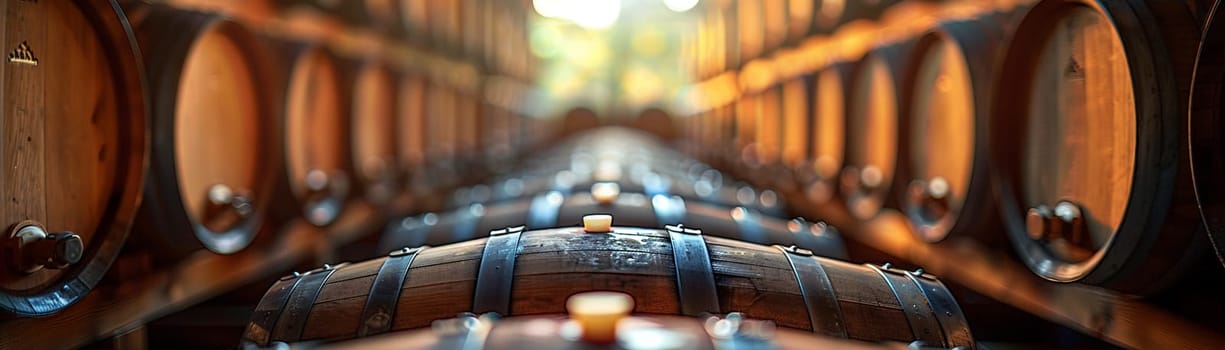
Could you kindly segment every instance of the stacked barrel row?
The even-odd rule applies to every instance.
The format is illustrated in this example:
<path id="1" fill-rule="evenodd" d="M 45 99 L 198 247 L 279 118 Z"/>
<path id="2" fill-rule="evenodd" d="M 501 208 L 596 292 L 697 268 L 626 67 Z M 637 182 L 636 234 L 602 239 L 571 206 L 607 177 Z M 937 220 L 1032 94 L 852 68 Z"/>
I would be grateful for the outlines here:
<path id="1" fill-rule="evenodd" d="M 1080 282 L 1144 296 L 1159 291 L 1196 263 L 1207 246 L 1207 231 L 1221 234 L 1219 170 L 1220 100 L 1219 43 L 1213 35 L 1211 1 L 1139 1 L 1045 0 L 1010 2 L 879 2 L 878 17 L 863 17 L 828 34 L 819 34 L 700 84 L 711 96 L 684 125 L 690 153 L 794 199 L 793 207 L 811 208 L 803 214 L 844 225 L 852 232 L 884 211 L 900 211 L 909 219 L 912 233 L 930 245 L 952 238 L 1010 242 L 1023 262 L 1040 277 L 1062 283 Z"/>
<path id="2" fill-rule="evenodd" d="M 331 264 L 315 270 L 288 275 L 273 284 L 257 306 L 243 339 L 260 347 L 283 343 L 332 341 L 421 328 L 461 312 L 492 313 L 509 316 L 563 313 L 561 301 L 577 293 L 608 290 L 627 294 L 637 300 L 634 313 L 696 316 L 734 312 L 826 336 L 871 341 L 919 342 L 939 347 L 973 347 L 974 341 L 954 298 L 938 280 L 922 271 L 905 271 L 889 266 L 847 264 L 842 240 L 832 227 L 799 219 L 788 220 L 777 194 L 752 187 L 673 150 L 671 146 L 642 132 L 617 127 L 603 127 L 573 134 L 490 183 L 455 191 L 452 210 L 392 220 L 381 242 L 382 257 L 358 263 Z"/>
<path id="3" fill-rule="evenodd" d="M 250 25 L 219 14 L 137 2 L 95 1 L 12 1 L 0 6 L 6 16 L 3 112 L 4 210 L 5 247 L 0 275 L 0 311 L 19 316 L 49 315 L 75 302 L 100 281 L 125 245 L 154 256 L 155 260 L 173 262 L 202 249 L 223 255 L 236 252 L 298 220 L 323 228 L 350 213 L 355 206 L 367 207 L 383 218 L 424 205 L 428 197 L 479 178 L 489 159 L 511 159 L 547 134 L 542 122 L 490 102 L 480 84 L 454 84 L 394 56 L 395 50 L 364 50 L 326 41 L 301 40 L 289 29 Z"/>
<path id="4" fill-rule="evenodd" d="M 827 232 L 822 223 L 811 223 L 800 218 L 787 219 L 781 198 L 773 191 L 757 189 L 676 152 L 660 141 L 643 133 L 617 127 L 606 127 L 580 133 L 522 162 L 518 168 L 497 177 L 493 182 L 459 189 L 452 194 L 449 207 L 441 211 L 415 215 L 390 222 L 379 251 L 388 251 L 405 246 L 435 245 L 453 243 L 479 237 L 497 229 L 520 226 L 536 229 L 578 225 L 587 214 L 611 214 L 619 226 L 660 227 L 677 224 L 703 228 L 734 239 L 763 244 L 795 245 L 832 257 L 845 258 L 845 252 L 837 233 Z"/>
<path id="5" fill-rule="evenodd" d="M 369 0 L 347 1 L 317 0 L 270 0 L 274 5 L 287 12 L 304 11 L 331 17 L 348 26 L 356 27 L 442 55 L 464 58 L 494 71 L 525 80 L 531 80 L 534 73 L 531 54 L 528 48 L 528 25 L 530 3 L 521 1 L 476 0 L 448 1 L 408 0 Z M 208 2 L 208 0 L 177 0 L 185 2 Z"/>

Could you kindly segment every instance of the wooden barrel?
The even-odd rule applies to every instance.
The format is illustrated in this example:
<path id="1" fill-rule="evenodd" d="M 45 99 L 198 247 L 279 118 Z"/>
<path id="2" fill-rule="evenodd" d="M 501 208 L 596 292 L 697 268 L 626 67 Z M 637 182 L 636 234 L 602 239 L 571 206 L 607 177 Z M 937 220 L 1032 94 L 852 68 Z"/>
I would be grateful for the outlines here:
<path id="1" fill-rule="evenodd" d="M 9 316 L 41 316 L 54 313 L 81 299 L 103 277 L 124 244 L 137 211 L 148 152 L 147 108 L 139 58 L 126 19 L 114 1 L 25 1 L 0 3 L 0 13 L 8 18 L 2 25 L 9 39 L 5 42 L 8 60 L 0 69 L 3 84 L 0 152 L 7 165 L 0 176 L 4 207 L 0 213 L 6 233 L 3 267 L 0 272 L 0 319 Z"/>
<path id="2" fill-rule="evenodd" d="M 810 108 L 813 103 L 810 103 L 811 93 L 810 81 L 804 77 L 797 77 L 783 82 L 780 88 L 782 128 L 780 146 L 780 161 L 790 173 L 802 167 L 805 161 L 809 156 L 811 137 L 810 133 L 813 129 L 810 124 L 813 118 Z M 787 180 L 794 181 L 794 177 Z"/>
<path id="3" fill-rule="evenodd" d="M 1191 157 L 1198 203 L 1210 238 L 1221 262 L 1225 265 L 1225 182 L 1219 181 L 1225 174 L 1225 160 L 1220 157 L 1225 147 L 1225 107 L 1222 103 L 1225 99 L 1225 37 L 1225 6 L 1217 4 L 1208 17 L 1197 57 L 1190 108 L 1189 132 Z"/>
<path id="4" fill-rule="evenodd" d="M 159 248 L 154 250 L 172 257 L 181 256 L 202 247 L 217 253 L 234 253 L 246 247 L 267 222 L 267 214 L 276 180 L 274 167 L 279 158 L 274 149 L 276 137 L 272 120 L 264 118 L 275 110 L 266 89 L 268 82 L 265 49 L 247 29 L 216 14 L 180 10 L 164 6 L 134 3 L 128 7 L 146 66 L 151 94 L 153 142 L 150 165 L 138 229 Z"/>
<path id="5" fill-rule="evenodd" d="M 417 43 L 428 38 L 430 29 L 428 23 L 428 0 L 399 0 L 400 4 L 399 8 L 400 12 L 401 21 L 404 28 L 403 31 L 411 38 L 415 38 L 412 42 Z"/>
<path id="6" fill-rule="evenodd" d="M 901 87 L 905 84 L 903 72 L 906 58 L 912 50 L 913 43 L 908 40 L 876 48 L 864 56 L 853 71 L 846 120 L 846 156 L 843 170 L 839 177 L 839 187 L 847 209 L 853 218 L 864 221 L 875 216 L 883 207 L 895 205 L 891 200 L 895 172 L 897 168 L 899 149 L 899 112 L 905 105 Z"/>
<path id="7" fill-rule="evenodd" d="M 688 158 L 637 132 L 616 128 L 602 128 L 597 131 L 581 134 L 565 142 L 579 142 L 572 145 L 559 145 L 560 152 L 537 153 L 538 160 L 527 161 L 526 170 L 510 173 L 491 185 L 480 185 L 456 191 L 451 206 L 464 206 L 474 203 L 500 202 L 539 194 L 553 190 L 565 193 L 587 190 L 597 182 L 616 182 L 625 192 L 640 192 L 648 195 L 663 194 L 678 195 L 686 199 L 730 206 L 745 206 L 776 217 L 787 212 L 779 195 L 773 190 L 756 188 L 734 179 L 706 165 Z"/>
<path id="8" fill-rule="evenodd" d="M 403 27 L 400 8 L 401 2 L 397 0 L 292 0 L 316 8 L 328 14 L 336 17 L 349 24 L 366 27 L 382 32 L 389 32 L 393 33 L 401 31 Z"/>
<path id="9" fill-rule="evenodd" d="M 735 164 L 739 164 L 741 152 L 739 142 L 736 142 L 739 133 L 738 128 L 737 103 L 729 103 L 718 109 L 718 113 L 722 128 L 721 133 L 721 142 L 714 146 L 719 163 L 724 166 L 720 168 L 729 168 Z"/>
<path id="10" fill-rule="evenodd" d="M 992 156 L 995 188 L 1007 232 L 1022 259 L 1038 276 L 1058 282 L 1081 282 L 1137 294 L 1149 294 L 1166 285 L 1198 257 L 1205 237 L 1196 207 L 1187 150 L 1187 100 L 1198 32 L 1184 7 L 1176 2 L 1149 2 L 1140 8 L 1113 2 L 1079 1 L 1042 1 L 1029 10 L 1019 24 L 1005 58 L 996 95 L 992 108 Z"/>
<path id="11" fill-rule="evenodd" d="M 843 166 L 846 153 L 846 114 L 849 83 L 852 63 L 846 62 L 835 62 L 813 75 L 811 138 L 809 155 L 798 174 L 806 199 L 815 204 L 822 205 L 835 202 L 838 190 L 837 181 L 839 171 Z"/>
<path id="12" fill-rule="evenodd" d="M 482 125 L 484 137 L 482 137 L 485 162 L 493 173 L 505 173 L 511 171 L 513 166 L 517 163 L 515 146 L 515 139 L 519 132 L 517 119 L 512 112 L 504 108 L 489 103 L 485 107 L 486 113 L 484 117 L 487 121 Z"/>
<path id="13" fill-rule="evenodd" d="M 502 315 L 556 314 L 564 311 L 561 300 L 576 293 L 597 290 L 624 292 L 638 300 L 634 313 L 697 315 L 730 311 L 742 312 L 748 317 L 771 320 L 782 326 L 829 336 L 874 341 L 919 341 L 938 346 L 974 346 L 972 337 L 955 299 L 937 279 L 920 271 L 903 271 L 886 266 L 858 265 L 812 256 L 808 251 L 751 244 L 708 236 L 708 231 L 673 226 L 666 229 L 614 228 L 608 233 L 590 233 L 579 227 L 525 232 L 521 227 L 504 229 L 487 238 L 433 248 L 396 250 L 387 257 L 355 264 L 329 265 L 306 273 L 289 275 L 276 282 L 258 304 L 243 339 L 264 346 L 274 341 L 291 342 L 320 339 L 335 340 L 426 326 L 436 319 L 451 317 L 460 312 L 496 312 Z"/>
<path id="14" fill-rule="evenodd" d="M 560 134 L 563 136 L 573 135 L 583 131 L 594 129 L 600 125 L 600 120 L 596 113 L 591 109 L 584 107 L 577 107 L 566 112 L 561 124 Z"/>
<path id="15" fill-rule="evenodd" d="M 398 194 L 400 187 L 397 146 L 397 95 L 398 75 L 380 62 L 374 61 L 352 64 L 353 85 L 349 117 L 351 134 L 349 138 L 352 143 L 351 167 L 356 173 L 355 185 L 357 192 L 363 193 L 368 202 L 378 205 L 385 205 Z"/>
<path id="16" fill-rule="evenodd" d="M 676 138 L 678 133 L 678 128 L 671 114 L 664 110 L 656 107 L 652 107 L 643 110 L 637 116 L 632 123 L 635 129 L 644 131 L 662 140 L 672 140 Z"/>
<path id="17" fill-rule="evenodd" d="M 436 189 L 449 189 L 459 184 L 456 156 L 458 137 L 456 114 L 456 91 L 452 87 L 443 85 L 436 82 L 431 82 L 426 89 L 425 109 L 427 166 L 425 170 L 429 187 Z"/>
<path id="18" fill-rule="evenodd" d="M 455 146 L 455 157 L 456 167 L 463 170 L 459 173 L 462 182 L 471 183 L 479 180 L 487 172 L 481 155 L 483 145 L 481 132 L 483 123 L 482 107 L 479 95 L 464 91 L 456 90 L 455 95 L 455 115 L 454 113 L 456 135 Z"/>
<path id="19" fill-rule="evenodd" d="M 815 7 L 817 2 L 810 0 L 787 0 L 787 35 L 789 40 L 796 41 L 802 40 L 808 38 L 814 28 Z"/>
<path id="20" fill-rule="evenodd" d="M 902 1 L 900 0 L 817 0 L 814 5 L 813 23 L 815 32 L 825 34 L 831 33 L 838 29 L 843 24 L 857 20 L 873 20 L 880 16 L 886 8 Z"/>
<path id="21" fill-rule="evenodd" d="M 749 208 L 720 206 L 685 200 L 681 197 L 664 194 L 649 195 L 627 192 L 610 196 L 596 187 L 591 192 L 581 192 L 567 195 L 554 191 L 519 200 L 495 204 L 476 204 L 439 214 L 429 213 L 390 222 L 380 245 L 383 251 L 405 246 L 436 245 L 447 244 L 485 236 L 488 232 L 505 227 L 524 226 L 534 229 L 550 228 L 580 224 L 584 216 L 591 214 L 607 214 L 613 216 L 617 225 L 641 227 L 662 227 L 666 225 L 683 223 L 688 226 L 697 227 L 722 237 L 756 243 L 794 245 L 811 250 L 822 256 L 841 258 L 847 256 L 839 233 L 823 223 L 811 223 L 801 218 L 787 220 L 767 215 Z"/>
<path id="22" fill-rule="evenodd" d="M 938 242 L 950 235 L 978 235 L 994 231 L 998 222 L 990 185 L 988 141 L 991 97 L 994 90 L 999 44 L 1003 39 L 1002 28 L 984 19 L 946 21 L 920 38 L 906 68 L 906 85 L 901 87 L 908 103 L 901 109 L 900 136 L 904 151 L 898 161 L 896 197 L 917 235 L 927 242 Z"/>
<path id="23" fill-rule="evenodd" d="M 781 135 L 783 131 L 781 87 L 776 85 L 762 91 L 754 97 L 755 102 L 752 111 L 755 134 L 752 142 L 753 151 L 745 153 L 751 153 L 752 160 L 747 162 L 751 168 L 761 167 L 764 173 L 768 173 L 779 165 L 781 152 Z M 750 171 L 746 176 L 758 177 L 757 174 L 768 176 L 768 174 L 754 173 Z"/>
<path id="24" fill-rule="evenodd" d="M 277 208 L 279 217 L 285 219 L 303 218 L 315 226 L 325 226 L 333 222 L 342 212 L 351 191 L 352 168 L 348 111 L 350 104 L 342 89 L 346 84 L 344 76 L 338 65 L 338 60 L 326 49 L 307 43 L 272 39 L 276 48 L 278 65 L 275 91 L 279 91 L 275 99 L 280 107 L 276 120 L 279 132 L 279 151 L 283 157 L 278 166 Z"/>
<path id="25" fill-rule="evenodd" d="M 428 80 L 423 76 L 416 74 L 405 74 L 400 80 L 397 96 L 398 123 L 398 152 L 400 175 L 404 180 L 404 184 L 415 197 L 422 197 L 433 190 L 429 183 L 425 169 L 427 165 L 427 142 L 428 126 L 426 122 L 427 111 L 425 107 L 427 98 Z"/>
<path id="26" fill-rule="evenodd" d="M 461 348 L 472 346 L 484 349 L 566 349 L 607 346 L 628 349 L 768 349 L 791 350 L 816 349 L 845 349 L 868 350 L 937 349 L 917 344 L 911 349 L 906 343 L 876 344 L 818 336 L 795 330 L 777 328 L 772 321 L 747 318 L 739 313 L 730 313 L 725 316 L 710 316 L 702 318 L 666 316 L 636 315 L 620 319 L 610 342 L 585 340 L 572 326 L 584 317 L 531 316 L 500 319 L 491 315 L 466 314 L 432 323 L 430 329 L 402 332 L 324 345 L 325 349 L 357 349 L 376 350 Z M 601 334 L 597 329 L 591 334 Z"/>

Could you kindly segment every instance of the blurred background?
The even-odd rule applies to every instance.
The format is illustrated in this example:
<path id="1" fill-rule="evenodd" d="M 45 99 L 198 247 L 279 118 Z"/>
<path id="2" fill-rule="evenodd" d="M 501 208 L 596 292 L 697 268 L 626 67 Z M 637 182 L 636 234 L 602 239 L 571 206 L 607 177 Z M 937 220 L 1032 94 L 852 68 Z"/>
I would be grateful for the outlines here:
<path id="1" fill-rule="evenodd" d="M 447 335 L 445 320 L 461 312 L 499 311 L 505 316 L 560 314 L 571 293 L 610 289 L 637 297 L 636 315 L 686 314 L 704 300 L 718 318 L 732 311 L 856 347 L 1013 349 L 1215 349 L 1225 345 L 1225 181 L 1224 148 L 1225 27 L 1215 0 L 6 0 L 0 2 L 7 62 L 1 66 L 0 187 L 5 238 L 0 256 L 0 349 L 306 348 L 376 333 Z M 602 231 L 587 214 L 612 214 L 612 225 L 646 229 L 635 243 L 589 243 L 549 236 L 567 230 Z M 687 283 L 680 255 L 685 227 L 700 229 L 707 285 Z M 507 284 L 492 283 L 486 264 L 508 257 Z M 795 349 L 823 344 L 782 337 L 770 340 Z M 673 256 L 637 265 L 633 249 L 658 249 L 637 253 Z M 530 249 L 555 249 L 556 260 L 531 260 Z M 391 303 L 390 314 L 370 319 L 378 303 Z M 512 236 L 513 253 L 492 252 Z"/>

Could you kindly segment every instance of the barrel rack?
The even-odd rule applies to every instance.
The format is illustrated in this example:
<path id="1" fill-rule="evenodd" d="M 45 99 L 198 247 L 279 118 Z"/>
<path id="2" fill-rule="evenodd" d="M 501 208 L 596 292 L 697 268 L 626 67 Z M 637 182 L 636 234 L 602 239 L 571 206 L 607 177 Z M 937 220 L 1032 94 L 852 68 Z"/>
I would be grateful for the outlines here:
<path id="1" fill-rule="evenodd" d="M 134 330 L 148 322 L 173 313 L 248 283 L 285 273 L 285 267 L 330 259 L 335 249 L 353 242 L 369 232 L 378 232 L 386 220 L 369 206 L 355 206 L 352 214 L 343 217 L 325 232 L 301 221 L 285 225 L 278 240 L 262 246 L 253 246 L 233 255 L 218 255 L 203 251 L 167 268 L 162 268 L 139 279 L 125 280 L 123 284 L 99 286 L 83 300 L 54 317 L 13 319 L 0 323 L 0 349 L 31 349 L 74 348 Z"/>
<path id="2" fill-rule="evenodd" d="M 940 245 L 921 244 L 909 230 L 904 216 L 896 212 L 885 212 L 857 232 L 844 234 L 852 239 L 919 266 L 949 281 L 1037 316 L 1122 347 L 1143 349 L 1172 348 L 1210 349 L 1225 344 L 1225 335 L 1208 327 L 1188 320 L 1177 314 L 1141 300 L 1104 289 L 1077 284 L 1056 284 L 1040 279 L 1019 263 L 1001 252 L 989 249 L 972 240 L 959 240 Z"/>
<path id="3" fill-rule="evenodd" d="M 53 317 L 0 320 L 0 349 L 74 348 L 139 329 L 146 323 L 184 309 L 248 283 L 284 274 L 286 267 L 330 260 L 337 249 L 379 231 L 388 218 L 372 207 L 359 205 L 331 227 L 323 231 L 301 222 L 287 225 L 278 234 L 278 239 L 260 244 L 233 255 L 218 255 L 202 252 L 141 277 L 100 286 L 80 302 Z M 1035 276 L 1003 251 L 990 249 L 970 240 L 955 240 L 936 245 L 920 243 L 910 231 L 903 216 L 896 212 L 886 212 L 857 229 L 843 229 L 843 234 L 852 240 L 911 264 L 920 266 L 948 281 L 1039 317 L 1122 347 L 1131 348 L 1218 348 L 1225 343 L 1225 334 L 1209 325 L 1197 323 L 1176 312 L 1145 301 L 1103 289 L 1073 284 L 1054 284 Z M 359 34 L 334 40 L 364 42 Z M 729 76 L 722 74 L 708 80 L 715 85 Z M 428 61 L 441 61 L 446 59 L 433 57 Z"/>
<path id="4" fill-rule="evenodd" d="M 168 265 L 150 267 L 151 262 L 144 256 L 120 257 L 109 273 L 122 275 L 125 258 L 138 267 L 120 279 L 110 277 L 79 302 L 52 317 L 0 318 L 0 349 L 41 349 L 78 348 L 115 336 L 114 347 L 124 348 L 124 334 L 140 334 L 148 323 L 249 284 L 284 274 L 292 267 L 332 261 L 340 248 L 382 230 L 389 218 L 410 211 L 422 198 L 398 198 L 386 207 L 379 208 L 362 201 L 351 201 L 342 216 L 326 228 L 317 228 L 299 219 L 264 234 L 276 238 L 263 240 L 235 254 L 221 255 L 202 250 Z M 330 49 L 372 56 L 385 56 L 391 61 L 405 63 L 410 67 L 397 67 L 433 80 L 486 95 L 482 88 L 497 92 L 486 102 L 517 112 L 524 107 L 511 97 L 530 93 L 529 75 L 521 65 L 512 70 L 480 67 L 473 59 L 437 53 L 427 48 L 411 47 L 377 33 L 349 27 L 322 13 L 309 11 L 282 15 L 270 7 L 273 1 L 125 0 L 163 4 L 182 9 L 222 13 L 257 32 L 278 38 L 320 43 Z"/>

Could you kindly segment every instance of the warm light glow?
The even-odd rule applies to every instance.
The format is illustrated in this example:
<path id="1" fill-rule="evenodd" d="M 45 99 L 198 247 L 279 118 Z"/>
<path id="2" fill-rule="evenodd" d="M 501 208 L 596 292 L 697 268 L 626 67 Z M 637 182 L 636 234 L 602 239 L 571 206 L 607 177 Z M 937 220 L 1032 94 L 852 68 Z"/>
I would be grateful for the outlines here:
<path id="1" fill-rule="evenodd" d="M 619 17 L 621 6 L 621 0 L 593 0 L 583 1 L 561 0 L 533 0 L 533 6 L 537 13 L 544 17 L 568 20 L 583 27 L 591 29 L 601 29 L 611 27 Z"/>
<path id="2" fill-rule="evenodd" d="M 572 1 L 562 0 L 533 0 L 533 6 L 537 13 L 544 17 L 553 18 L 564 18 L 569 8 Z"/>
<path id="3" fill-rule="evenodd" d="M 621 0 L 593 0 L 582 2 L 568 1 L 575 4 L 570 19 L 580 26 L 591 29 L 598 29 L 610 27 L 616 22 L 619 17 L 621 6 Z"/>
<path id="4" fill-rule="evenodd" d="M 684 12 L 689 10 L 693 8 L 698 4 L 699 0 L 663 0 L 666 7 L 671 10 L 677 12 Z"/>

